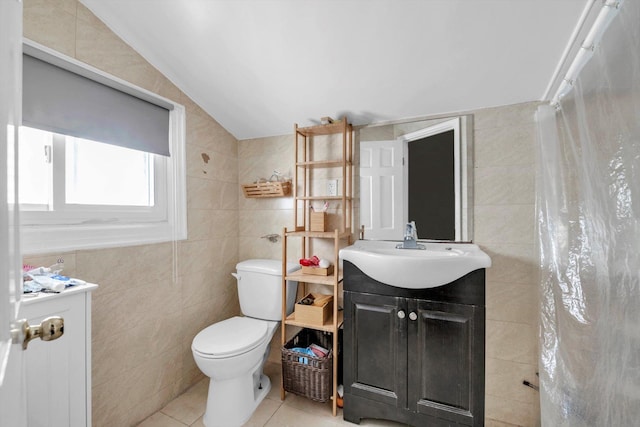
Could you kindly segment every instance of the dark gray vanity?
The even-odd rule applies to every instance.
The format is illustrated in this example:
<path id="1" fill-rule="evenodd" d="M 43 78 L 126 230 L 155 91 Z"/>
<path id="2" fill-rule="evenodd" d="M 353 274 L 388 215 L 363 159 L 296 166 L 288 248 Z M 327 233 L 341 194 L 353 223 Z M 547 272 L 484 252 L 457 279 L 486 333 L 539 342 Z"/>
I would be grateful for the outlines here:
<path id="1" fill-rule="evenodd" d="M 484 426 L 485 306 L 485 268 L 477 269 L 447 284 L 421 289 L 410 289 L 387 285 L 371 278 L 352 263 L 344 260 L 344 419 L 357 424 L 365 417 L 392 420 L 415 426 Z"/>

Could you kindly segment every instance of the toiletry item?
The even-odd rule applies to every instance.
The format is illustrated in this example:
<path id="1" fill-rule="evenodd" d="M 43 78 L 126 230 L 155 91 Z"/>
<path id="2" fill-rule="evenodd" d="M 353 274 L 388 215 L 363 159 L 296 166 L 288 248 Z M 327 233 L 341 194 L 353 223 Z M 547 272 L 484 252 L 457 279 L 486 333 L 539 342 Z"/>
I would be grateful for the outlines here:
<path id="1" fill-rule="evenodd" d="M 328 268 L 331 264 L 328 260 L 324 259 L 320 259 L 318 266 L 322 268 Z"/>
<path id="2" fill-rule="evenodd" d="M 295 347 L 290 349 L 292 351 L 307 355 L 316 357 L 315 356 L 315 354 L 311 349 L 307 348 Z"/>
<path id="3" fill-rule="evenodd" d="M 43 290 L 43 287 L 33 281 L 33 280 L 23 281 L 23 293 L 35 293 L 39 292 Z"/>
<path id="4" fill-rule="evenodd" d="M 307 348 L 296 347 L 289 349 L 292 351 L 316 358 L 326 358 L 329 353 L 329 350 L 316 344 L 311 343 Z M 302 357 L 298 359 L 302 363 L 307 364 L 308 362 L 307 358 Z M 306 359 L 304 361 L 300 359 Z"/>
<path id="5" fill-rule="evenodd" d="M 55 292 L 60 292 L 64 290 L 66 286 L 69 281 L 67 280 L 60 280 L 44 275 L 36 275 L 28 274 L 35 283 L 39 285 L 43 288 Z"/>
<path id="6" fill-rule="evenodd" d="M 52 273 L 50 268 L 40 267 L 36 267 L 38 268 L 34 268 L 26 272 L 30 275 L 36 275 L 40 276 Z"/>
<path id="7" fill-rule="evenodd" d="M 85 281 L 58 274 L 62 271 L 62 261 L 47 267 L 35 267 L 28 265 L 23 265 L 23 293 L 50 292 L 58 293 L 63 291 L 67 287 L 79 285 L 86 285 Z"/>
<path id="8" fill-rule="evenodd" d="M 313 357 L 316 357 L 315 353 L 308 348 L 304 348 L 296 347 L 289 350 L 305 355 Z M 299 357 L 297 362 L 307 365 L 309 364 L 309 361 L 307 357 Z"/>
<path id="9" fill-rule="evenodd" d="M 314 298 L 311 294 L 306 297 L 300 300 L 299 303 L 299 304 L 306 305 L 311 305 L 313 304 L 315 299 Z"/>
<path id="10" fill-rule="evenodd" d="M 314 343 L 312 343 L 309 347 L 310 350 L 318 357 L 324 358 L 325 357 L 329 354 L 329 350 Z"/>
<path id="11" fill-rule="evenodd" d="M 315 255 L 310 258 L 304 259 L 304 258 L 299 260 L 299 263 L 303 266 L 318 266 L 320 261 L 320 259 L 316 256 Z"/>

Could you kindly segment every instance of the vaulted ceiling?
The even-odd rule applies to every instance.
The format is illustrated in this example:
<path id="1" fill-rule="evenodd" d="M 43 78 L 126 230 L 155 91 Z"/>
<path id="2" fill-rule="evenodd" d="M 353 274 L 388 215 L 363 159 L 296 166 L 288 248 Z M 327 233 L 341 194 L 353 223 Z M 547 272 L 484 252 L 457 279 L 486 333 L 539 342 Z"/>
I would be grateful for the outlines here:
<path id="1" fill-rule="evenodd" d="M 238 139 L 280 135 L 292 132 L 293 123 L 304 125 L 318 123 L 322 116 L 339 117 L 346 114 L 354 124 L 374 123 L 539 100 L 543 99 L 588 0 L 196 0 L 80 0 L 96 15 Z"/>

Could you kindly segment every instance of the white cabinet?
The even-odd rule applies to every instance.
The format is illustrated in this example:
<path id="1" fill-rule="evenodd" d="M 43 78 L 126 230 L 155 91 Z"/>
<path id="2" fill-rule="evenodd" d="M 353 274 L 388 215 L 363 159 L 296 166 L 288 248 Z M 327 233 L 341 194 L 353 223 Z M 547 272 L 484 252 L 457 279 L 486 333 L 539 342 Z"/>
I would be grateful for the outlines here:
<path id="1" fill-rule="evenodd" d="M 40 294 L 34 297 L 24 296 L 21 309 L 21 317 L 27 319 L 30 325 L 39 325 L 42 320 L 50 316 L 60 316 L 64 318 L 64 334 L 56 340 L 47 342 L 37 339 L 30 342 L 24 354 L 27 389 L 28 426 L 33 427 L 83 427 L 91 425 L 91 293 L 98 285 L 88 284 L 69 288 L 58 294 Z"/>

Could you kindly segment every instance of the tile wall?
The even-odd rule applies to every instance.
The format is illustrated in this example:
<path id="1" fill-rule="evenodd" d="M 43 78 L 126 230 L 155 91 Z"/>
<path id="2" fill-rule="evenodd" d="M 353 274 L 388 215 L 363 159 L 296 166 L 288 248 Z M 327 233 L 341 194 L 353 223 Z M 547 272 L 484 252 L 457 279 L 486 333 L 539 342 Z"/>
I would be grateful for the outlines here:
<path id="1" fill-rule="evenodd" d="M 538 324 L 539 308 L 537 268 L 538 264 L 535 242 L 535 179 L 536 145 L 534 114 L 537 102 L 474 111 L 474 182 L 475 186 L 474 209 L 474 240 L 491 256 L 493 265 L 487 272 L 486 375 L 486 418 L 519 425 L 530 426 L 539 425 L 539 393 L 521 383 L 525 379 L 537 385 Z"/>
<path id="2" fill-rule="evenodd" d="M 238 164 L 237 141 L 190 99 L 112 32 L 77 0 L 24 0 L 24 33 L 25 37 L 184 105 L 187 113 L 187 163 L 188 241 L 110 249 L 81 251 L 25 257 L 25 263 L 49 266 L 62 257 L 66 273 L 101 285 L 93 294 L 93 374 L 93 426 L 133 426 L 159 409 L 203 376 L 193 361 L 190 345 L 194 335 L 207 325 L 239 312 L 235 283 L 231 274 L 238 259 Z"/>

